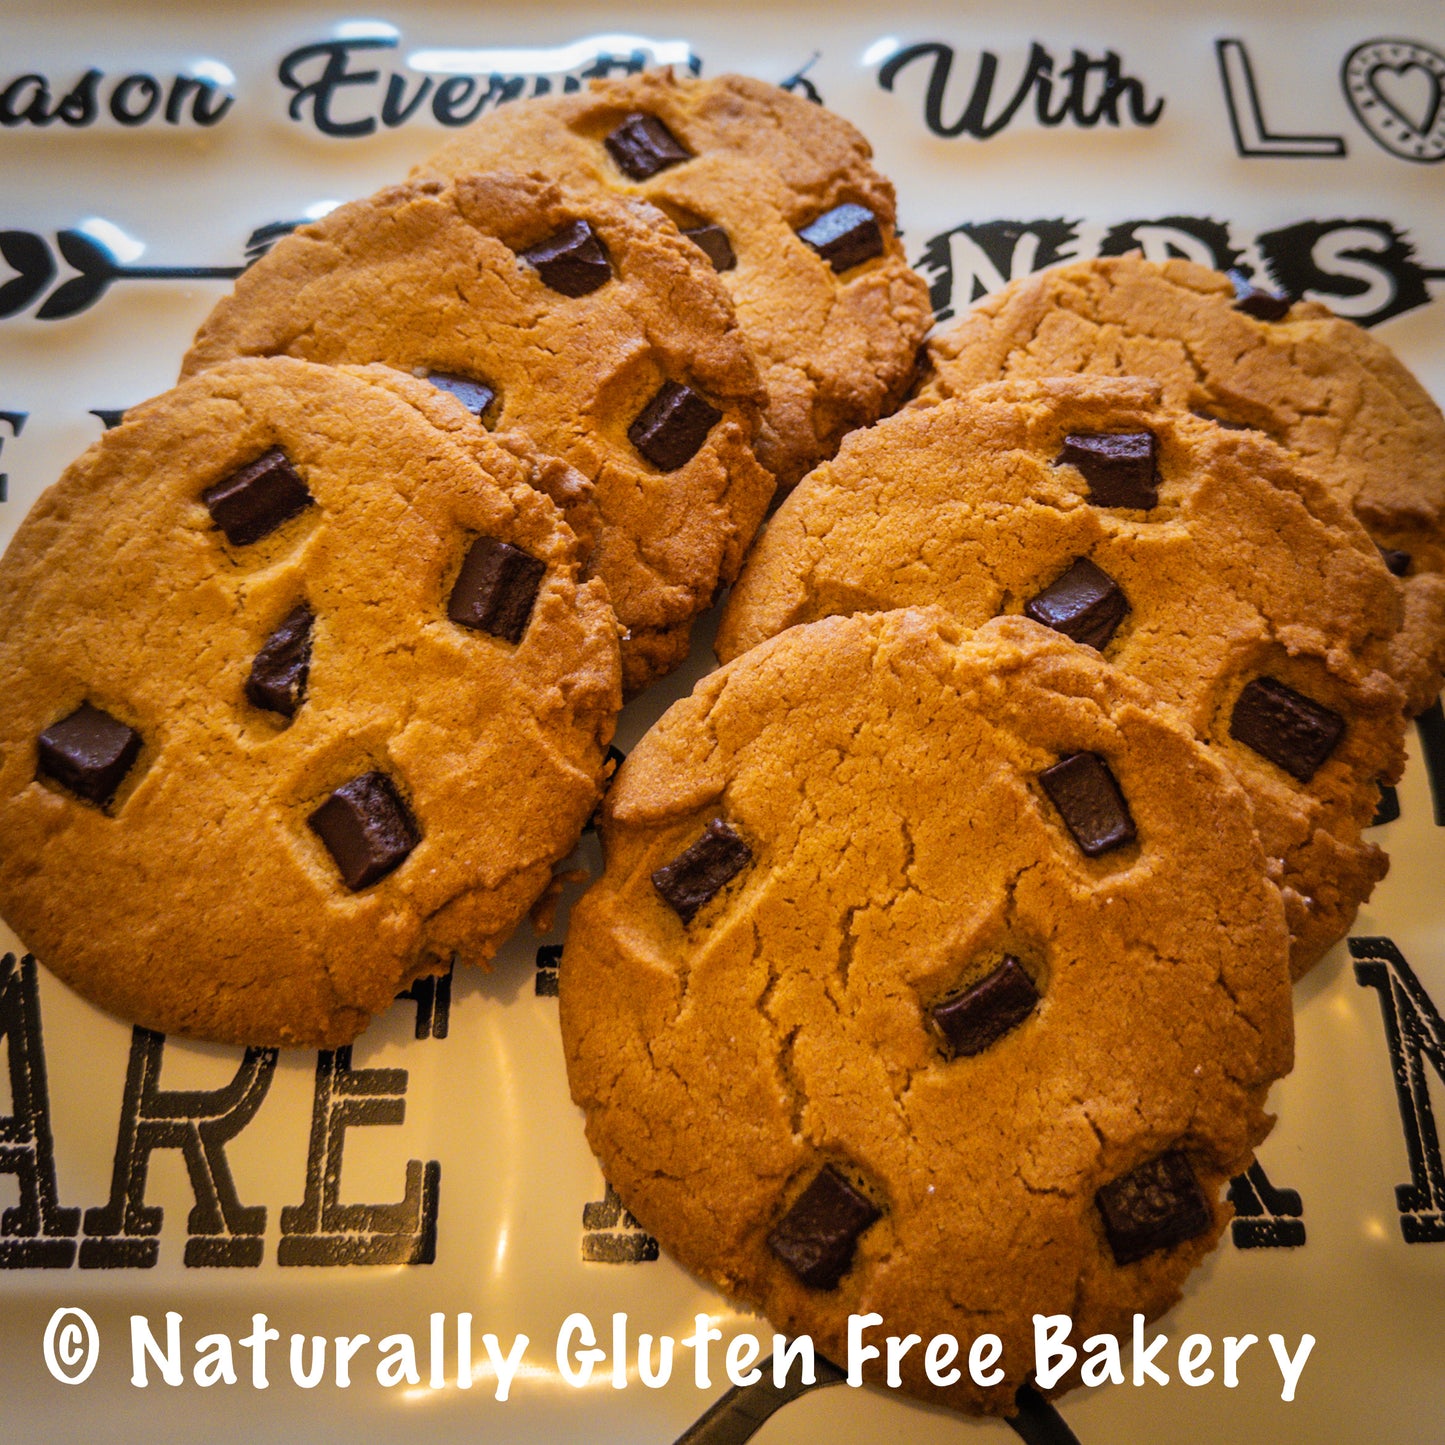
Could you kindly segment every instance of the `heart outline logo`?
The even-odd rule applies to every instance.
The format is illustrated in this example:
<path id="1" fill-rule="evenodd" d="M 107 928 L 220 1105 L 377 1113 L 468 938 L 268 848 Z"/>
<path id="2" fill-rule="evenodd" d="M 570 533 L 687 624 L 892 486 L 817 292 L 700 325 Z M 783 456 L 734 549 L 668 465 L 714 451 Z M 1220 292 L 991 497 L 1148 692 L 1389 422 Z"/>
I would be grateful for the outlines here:
<path id="1" fill-rule="evenodd" d="M 1350 108 L 1371 139 L 1392 155 L 1411 162 L 1434 163 L 1445 160 L 1445 54 L 1422 43 L 1398 39 L 1377 39 L 1360 44 L 1347 54 L 1342 70 L 1342 82 Z M 1418 111 L 1410 102 L 1421 98 L 1404 90 L 1417 74 L 1424 76 L 1427 88 Z"/>
<path id="2" fill-rule="evenodd" d="M 1418 61 L 1411 60 L 1399 65 L 1377 64 L 1368 70 L 1367 81 L 1373 91 L 1401 122 L 1419 136 L 1429 136 L 1438 116 L 1445 89 L 1439 77 Z M 1417 75 L 1423 77 L 1427 86 L 1426 104 L 1417 111 L 1412 110 L 1408 98 L 1400 92 L 1399 85 Z M 1385 82 L 1385 76 L 1395 77 L 1395 81 Z"/>

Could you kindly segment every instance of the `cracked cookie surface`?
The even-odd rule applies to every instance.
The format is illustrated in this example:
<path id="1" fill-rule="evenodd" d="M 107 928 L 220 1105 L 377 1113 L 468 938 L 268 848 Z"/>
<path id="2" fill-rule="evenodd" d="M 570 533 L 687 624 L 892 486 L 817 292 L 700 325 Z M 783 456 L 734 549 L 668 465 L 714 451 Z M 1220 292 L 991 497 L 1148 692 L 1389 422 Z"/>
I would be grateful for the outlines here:
<path id="1" fill-rule="evenodd" d="M 134 409 L 40 498 L 0 564 L 0 759 L 0 911 L 38 957 L 87 998 L 149 1028 L 229 1042 L 334 1046 L 348 1041 L 419 973 L 490 956 L 550 881 L 552 864 L 571 849 L 595 803 L 621 691 L 616 625 L 600 581 L 579 582 L 579 545 L 537 483 L 557 464 L 474 428 L 431 425 L 432 387 L 383 367 L 331 369 L 285 358 L 228 363 Z M 453 619 L 462 602 L 474 605 L 466 626 Z"/>
<path id="2" fill-rule="evenodd" d="M 686 242 L 646 203 L 596 190 L 578 195 L 540 178 L 498 173 L 391 187 L 333 212 L 284 239 L 244 275 L 203 324 L 183 364 L 184 377 L 230 357 L 284 354 L 322 363 L 385 363 L 409 372 L 458 378 L 495 392 L 483 418 L 496 428 L 518 428 L 590 479 L 598 525 L 589 567 L 605 581 L 625 634 L 622 646 L 627 688 L 635 692 L 686 656 L 691 621 L 709 606 L 719 582 L 732 580 L 774 489 L 751 449 L 763 391 L 723 286 Z M 631 431 L 654 399 L 668 385 L 689 387 L 716 416 L 704 429 L 682 435 L 671 453 L 641 451 Z M 580 222 L 591 230 L 568 249 L 557 240 Z M 541 259 L 549 244 L 562 251 L 560 263 Z"/>
<path id="3" fill-rule="evenodd" d="M 562 175 L 643 197 L 666 212 L 686 231 L 706 226 L 722 233 L 728 252 L 721 275 L 769 393 L 758 441 L 758 456 L 786 492 L 815 462 L 833 453 L 844 433 L 894 409 L 912 378 L 917 350 L 932 320 L 926 285 L 908 266 L 897 233 L 893 186 L 871 165 L 871 147 L 855 128 L 831 111 L 763 82 L 736 75 L 694 80 L 652 71 L 624 79 L 597 82 L 585 92 L 511 103 L 485 116 L 415 169 L 414 176 L 456 176 L 501 165 Z M 877 252 L 851 265 L 833 265 L 800 235 L 820 217 L 850 204 L 871 212 L 877 227 Z M 679 150 L 612 153 L 606 138 L 639 113 L 660 121 Z"/>
<path id="4" fill-rule="evenodd" d="M 951 396 L 1006 375 L 1036 376 L 1086 372 L 1149 377 L 1162 385 L 1168 402 L 1237 425 L 1259 429 L 1297 454 L 1354 512 L 1376 543 L 1398 555 L 1406 619 L 1394 646 L 1390 671 L 1403 685 L 1412 714 L 1434 701 L 1445 673 L 1445 422 L 1439 407 L 1389 349 L 1363 329 L 1314 302 L 1296 301 L 1279 319 L 1265 320 L 1239 309 L 1230 278 L 1182 260 L 1154 263 L 1129 255 L 1066 264 L 1011 283 L 929 344 L 935 374 L 928 391 Z"/>
<path id="5" fill-rule="evenodd" d="M 1033 611 L 1144 683 L 1226 762 L 1249 793 L 1273 875 L 1284 889 L 1297 976 L 1342 936 L 1388 864 L 1382 850 L 1362 837 L 1378 805 L 1378 780 L 1396 778 L 1403 762 L 1403 695 L 1389 674 L 1390 652 L 1402 617 L 1398 591 L 1362 527 L 1332 493 L 1290 455 L 1256 432 L 1229 430 L 1161 403 L 1158 388 L 1146 382 L 1088 376 L 984 385 L 965 397 L 915 406 L 848 441 L 837 459 L 818 468 L 771 518 L 729 600 L 717 637 L 718 656 L 726 661 L 789 626 L 829 615 L 937 603 L 971 627 L 1001 613 Z M 1238 737 L 1232 722 L 1244 692 L 1259 678 L 1273 679 L 1342 718 L 1345 731 L 1307 777 L 1300 777 Z M 1105 506 L 1080 467 L 1062 460 L 1071 437 L 1085 466 L 1089 439 L 1152 438 L 1156 506 Z"/>
<path id="6" fill-rule="evenodd" d="M 586 1112 L 589 1139 L 627 1207 L 684 1265 L 834 1359 L 845 1356 L 848 1315 L 877 1311 L 891 1334 L 1000 1335 L 1006 1379 L 994 1388 L 928 1385 L 919 1348 L 903 1358 L 904 1387 L 964 1409 L 1007 1412 L 1032 1363 L 1031 1313 L 1070 1313 L 1080 1334 L 1127 1330 L 1130 1313 L 1165 1310 L 1226 1223 L 1220 1192 L 1267 1130 L 1265 1091 L 1290 1066 L 1292 1034 L 1286 927 L 1240 788 L 1186 729 L 1150 707 L 1143 689 L 1074 645 L 1025 619 L 999 618 L 970 635 L 936 608 L 821 620 L 789 630 L 703 680 L 633 749 L 609 793 L 602 823 L 607 872 L 574 909 L 560 972 L 561 1023 L 573 1096 Z M 1193 1214 L 1134 1256 L 1111 1241 L 1096 1194 L 1141 1169 L 1193 1175 Z M 1081 821 L 1066 793 L 1038 781 L 1061 758 L 1092 755 L 1113 781 L 1134 833 L 1087 857 L 1070 829 Z M 957 1024 L 970 988 L 993 978 L 986 1043 Z"/>

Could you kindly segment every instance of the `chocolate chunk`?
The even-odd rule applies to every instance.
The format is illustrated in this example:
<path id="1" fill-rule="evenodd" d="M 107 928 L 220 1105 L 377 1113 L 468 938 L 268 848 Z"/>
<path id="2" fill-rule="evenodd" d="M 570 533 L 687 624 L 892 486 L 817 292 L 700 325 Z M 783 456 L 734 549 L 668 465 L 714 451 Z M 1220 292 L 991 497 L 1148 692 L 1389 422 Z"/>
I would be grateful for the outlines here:
<path id="1" fill-rule="evenodd" d="M 534 267 L 548 287 L 568 297 L 579 297 L 594 291 L 611 279 L 613 273 L 603 244 L 586 220 L 577 220 L 567 225 L 544 241 L 521 253 L 522 259 Z"/>
<path id="2" fill-rule="evenodd" d="M 1130 609 L 1122 591 L 1110 577 L 1088 559 L 1080 557 L 1048 587 L 1024 607 L 1026 616 L 1076 641 L 1102 651 Z"/>
<path id="3" fill-rule="evenodd" d="M 281 450 L 274 448 L 228 477 L 203 491 L 202 498 L 213 519 L 232 545 L 241 546 L 254 543 L 272 532 L 313 503 L 314 499 Z"/>
<path id="4" fill-rule="evenodd" d="M 103 808 L 108 806 L 139 754 L 143 742 L 138 732 L 109 714 L 87 702 L 71 714 L 53 724 L 39 736 L 37 774 L 54 780 L 83 800 Z"/>
<path id="5" fill-rule="evenodd" d="M 1241 692 L 1231 715 L 1230 734 L 1304 784 L 1308 783 L 1339 742 L 1346 728 L 1343 716 L 1271 678 L 1265 676 L 1251 681 Z"/>
<path id="6" fill-rule="evenodd" d="M 1095 857 L 1131 842 L 1137 837 L 1135 827 L 1117 783 L 1107 765 L 1098 754 L 1084 752 L 1068 756 L 1039 774 L 1039 781 L 1085 856 Z"/>
<path id="7" fill-rule="evenodd" d="M 706 826 L 701 837 L 676 858 L 653 873 L 652 881 L 657 891 L 687 925 L 700 907 L 719 891 L 752 860 L 751 850 L 736 832 L 721 818 L 715 818 Z"/>
<path id="8" fill-rule="evenodd" d="M 1173 1149 L 1141 1165 L 1097 1191 L 1095 1198 L 1115 1262 L 1123 1266 L 1208 1232 L 1214 1219 L 1212 1210 L 1199 1185 L 1187 1156 Z"/>
<path id="9" fill-rule="evenodd" d="M 636 112 L 629 116 L 604 139 L 605 146 L 623 172 L 633 180 L 644 180 L 671 166 L 692 158 L 691 153 L 684 148 L 659 119 L 646 113 Z"/>
<path id="10" fill-rule="evenodd" d="M 882 254 L 884 249 L 883 236 L 875 215 L 863 206 L 847 202 L 826 212 L 797 232 L 801 239 L 827 261 L 836 273 L 841 273 L 867 260 Z"/>
<path id="11" fill-rule="evenodd" d="M 420 841 L 420 830 L 387 774 L 372 771 L 352 779 L 335 790 L 326 801 L 309 816 L 308 823 L 327 848 L 338 867 L 346 886 L 355 893 L 386 876 L 401 864 Z"/>
<path id="12" fill-rule="evenodd" d="M 673 471 L 685 465 L 703 445 L 710 430 L 722 417 L 722 413 L 685 385 L 669 381 L 656 394 L 628 429 L 629 440 L 645 458 L 661 471 Z"/>
<path id="13" fill-rule="evenodd" d="M 768 1237 L 768 1248 L 806 1284 L 821 1291 L 834 1289 L 853 1261 L 857 1241 L 863 1232 L 881 1217 L 881 1211 L 831 1165 L 825 1166 L 797 1199 Z"/>
<path id="14" fill-rule="evenodd" d="M 1039 995 L 1031 978 L 1016 958 L 1008 954 L 997 969 L 965 991 L 934 1006 L 930 1011 L 931 1019 L 952 1057 L 975 1056 L 1027 1018 L 1038 1002 Z"/>
<path id="15" fill-rule="evenodd" d="M 433 385 L 457 398 L 470 411 L 480 419 L 496 397 L 495 389 L 482 381 L 450 373 L 432 372 L 426 378 Z"/>
<path id="16" fill-rule="evenodd" d="M 517 547 L 490 536 L 479 536 L 469 549 L 448 601 L 448 616 L 454 623 L 516 643 L 523 637 L 546 569 L 544 563 Z"/>
<path id="17" fill-rule="evenodd" d="M 1377 544 L 1377 548 L 1388 571 L 1396 577 L 1404 577 L 1408 573 L 1411 562 L 1411 554 L 1402 550 L 1384 547 Z"/>
<path id="18" fill-rule="evenodd" d="M 717 272 L 730 271 L 736 267 L 737 261 L 727 232 L 720 226 L 710 223 L 693 228 L 683 230 L 682 234 L 705 252 Z"/>
<path id="19" fill-rule="evenodd" d="M 303 603 L 292 610 L 267 639 L 255 657 L 245 685 L 245 696 L 255 707 L 292 717 L 304 698 L 311 655 L 311 635 L 314 616 L 307 604 Z"/>
<path id="20" fill-rule="evenodd" d="M 1157 441 L 1151 432 L 1111 434 L 1072 434 L 1065 437 L 1063 448 L 1055 463 L 1072 465 L 1082 473 L 1088 485 L 1090 501 L 1096 505 L 1147 510 L 1158 504 Z"/>
<path id="21" fill-rule="evenodd" d="M 1234 308 L 1262 321 L 1278 321 L 1288 313 L 1292 304 L 1290 298 L 1254 285 L 1240 270 L 1231 270 L 1228 274 L 1235 291 Z"/>

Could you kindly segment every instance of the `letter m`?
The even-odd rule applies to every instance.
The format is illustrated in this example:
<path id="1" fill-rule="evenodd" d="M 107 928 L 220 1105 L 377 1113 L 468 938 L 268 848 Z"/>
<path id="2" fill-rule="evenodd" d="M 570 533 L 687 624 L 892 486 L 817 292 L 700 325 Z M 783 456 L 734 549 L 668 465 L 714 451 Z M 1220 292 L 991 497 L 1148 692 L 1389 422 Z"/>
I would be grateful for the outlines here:
<path id="1" fill-rule="evenodd" d="M 1376 989 L 1379 996 L 1412 1178 L 1411 1183 L 1395 1188 L 1403 1235 L 1408 1243 L 1445 1242 L 1445 1167 L 1429 1092 L 1427 1065 L 1445 1083 L 1445 1026 L 1436 1007 L 1394 943 L 1385 937 L 1351 938 L 1349 944 L 1359 985 Z"/>

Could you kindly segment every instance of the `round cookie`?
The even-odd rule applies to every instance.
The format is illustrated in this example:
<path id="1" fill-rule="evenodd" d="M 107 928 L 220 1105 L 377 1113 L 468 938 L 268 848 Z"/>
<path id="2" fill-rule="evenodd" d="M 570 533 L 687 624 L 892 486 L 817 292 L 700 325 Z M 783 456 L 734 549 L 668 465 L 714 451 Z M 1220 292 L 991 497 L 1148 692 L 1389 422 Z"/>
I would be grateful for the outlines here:
<path id="1" fill-rule="evenodd" d="M 1363 528 L 1318 480 L 1257 431 L 1233 431 L 1159 404 L 1158 388 L 1146 382 L 1086 376 L 980 387 L 966 397 L 915 406 L 848 440 L 838 457 L 813 473 L 770 520 L 731 596 L 716 639 L 724 661 L 787 627 L 827 615 L 937 603 L 971 627 L 1001 613 L 1025 613 L 1100 651 L 1107 660 L 1144 683 L 1229 765 L 1250 796 L 1272 875 L 1284 890 L 1296 976 L 1344 934 L 1389 860 L 1361 835 L 1378 808 L 1378 779 L 1396 777 L 1403 763 L 1403 697 L 1385 669 L 1401 613 L 1398 592 Z M 1133 437 L 1137 456 L 1110 469 L 1091 448 Z"/>
<path id="2" fill-rule="evenodd" d="M 573 194 L 543 179 L 501 173 L 391 187 L 289 235 L 247 272 L 201 328 L 182 368 L 188 376 L 229 357 L 286 354 L 317 362 L 384 362 L 407 371 L 482 384 L 496 396 L 480 410 L 491 426 L 521 429 L 591 480 L 600 524 L 590 566 L 604 581 L 622 624 L 625 683 L 634 692 L 685 657 L 691 621 L 710 604 L 719 582 L 732 580 L 774 488 L 750 448 L 762 392 L 723 286 L 696 258 L 696 251 L 643 202 L 602 193 Z"/>
<path id="3" fill-rule="evenodd" d="M 534 481 L 545 467 L 479 433 L 464 442 L 427 421 L 430 386 L 381 367 L 334 369 L 283 358 L 222 365 L 131 411 L 35 504 L 0 565 L 0 911 L 37 956 L 89 1000 L 151 1028 L 233 1043 L 339 1046 L 421 973 L 490 956 L 552 879 L 552 865 L 573 847 L 597 799 L 621 690 L 616 624 L 600 580 L 581 582 L 577 542 Z"/>
<path id="4" fill-rule="evenodd" d="M 785 632 L 703 680 L 635 747 L 610 790 L 602 824 L 607 872 L 574 909 L 560 972 L 561 1023 L 573 1096 L 586 1112 L 588 1138 L 628 1209 L 686 1266 L 835 1360 L 846 1357 L 848 1315 L 881 1314 L 880 1334 L 954 1335 L 963 1351 L 985 1331 L 1002 1338 L 1002 1384 L 930 1386 L 919 1347 L 902 1358 L 903 1387 L 962 1409 L 1007 1413 L 1033 1364 L 1032 1313 L 1069 1313 L 1077 1336 L 1128 1332 L 1130 1315 L 1164 1311 L 1225 1226 L 1221 1191 L 1269 1128 L 1264 1094 L 1292 1061 L 1285 922 L 1241 793 L 1225 769 L 1130 681 L 1082 649 L 1022 618 L 997 619 L 970 636 L 935 608 L 825 620 Z"/>
<path id="5" fill-rule="evenodd" d="M 1066 264 L 1016 282 L 989 298 L 929 346 L 936 372 L 930 391 L 951 396 L 1005 375 L 1033 376 L 1082 372 L 1147 376 L 1161 383 L 1169 403 L 1264 432 L 1296 453 L 1347 503 L 1402 577 L 1406 620 L 1395 644 L 1390 670 L 1405 689 L 1412 715 L 1433 702 L 1445 673 L 1445 419 L 1430 396 L 1382 343 L 1318 303 L 1299 301 L 1285 309 L 1278 298 L 1257 291 L 1239 298 L 1230 278 L 1182 260 L 1153 263 L 1134 255 Z"/>
<path id="6" fill-rule="evenodd" d="M 697 230 L 736 306 L 738 319 L 758 362 L 768 397 L 757 445 L 759 458 L 786 492 L 819 460 L 832 454 L 845 433 L 895 409 L 913 378 L 918 347 L 933 320 L 926 285 L 908 266 L 897 232 L 894 188 L 872 168 L 869 143 L 843 118 L 776 87 L 738 75 L 688 80 L 665 70 L 596 83 L 586 92 L 528 100 L 492 111 L 415 169 L 414 176 L 457 176 L 502 165 L 557 174 L 641 196 L 668 213 L 683 231 Z M 820 236 L 808 228 L 840 207 L 854 207 Z"/>

